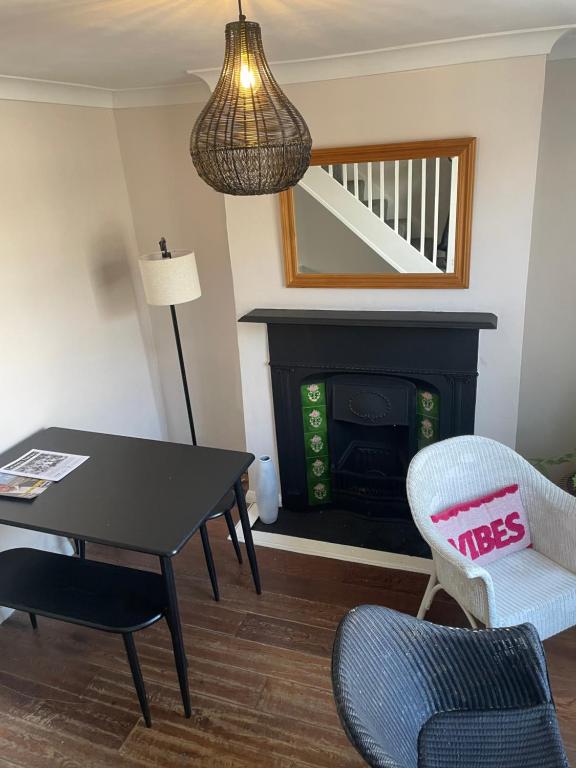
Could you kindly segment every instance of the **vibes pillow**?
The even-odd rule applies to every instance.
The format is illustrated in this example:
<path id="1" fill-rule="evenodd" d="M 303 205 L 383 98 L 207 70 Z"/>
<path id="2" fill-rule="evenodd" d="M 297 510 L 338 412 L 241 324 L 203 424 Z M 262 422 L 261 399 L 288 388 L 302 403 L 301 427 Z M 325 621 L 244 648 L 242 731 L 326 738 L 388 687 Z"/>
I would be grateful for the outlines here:
<path id="1" fill-rule="evenodd" d="M 527 516 L 521 501 L 518 485 L 516 484 L 501 489 L 489 495 L 454 506 L 431 516 L 432 520 L 441 536 L 462 554 L 470 559 L 479 563 L 488 563 L 525 548 L 531 546 L 530 534 Z"/>

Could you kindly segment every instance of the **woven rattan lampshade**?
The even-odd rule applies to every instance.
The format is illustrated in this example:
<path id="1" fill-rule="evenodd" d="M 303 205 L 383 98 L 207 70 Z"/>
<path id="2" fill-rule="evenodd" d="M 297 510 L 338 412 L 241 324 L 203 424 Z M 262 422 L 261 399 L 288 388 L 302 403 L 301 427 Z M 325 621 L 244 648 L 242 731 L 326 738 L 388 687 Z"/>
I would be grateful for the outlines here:
<path id="1" fill-rule="evenodd" d="M 249 21 L 241 14 L 240 20 L 226 25 L 226 48 L 224 64 L 219 80 L 210 99 L 200 114 L 192 131 L 190 149 L 194 164 L 201 178 L 217 191 L 235 195 L 260 195 L 280 192 L 296 184 L 302 177 L 309 165 L 312 140 L 304 119 L 282 91 L 274 78 L 264 55 L 259 24 Z"/>

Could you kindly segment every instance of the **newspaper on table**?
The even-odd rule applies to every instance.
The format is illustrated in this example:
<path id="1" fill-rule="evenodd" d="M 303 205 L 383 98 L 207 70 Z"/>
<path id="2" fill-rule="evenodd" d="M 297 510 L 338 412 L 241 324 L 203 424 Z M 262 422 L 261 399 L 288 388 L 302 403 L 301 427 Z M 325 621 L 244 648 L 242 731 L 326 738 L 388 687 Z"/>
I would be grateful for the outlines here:
<path id="1" fill-rule="evenodd" d="M 0 472 L 0 496 L 5 496 L 14 498 L 31 499 L 35 498 L 42 493 L 51 485 L 50 481 L 41 480 L 10 474 L 5 474 Z"/>
<path id="2" fill-rule="evenodd" d="M 89 456 L 70 454 L 37 449 L 32 449 L 22 456 L 0 468 L 0 473 L 3 473 L 50 481 L 59 481 L 87 460 Z"/>

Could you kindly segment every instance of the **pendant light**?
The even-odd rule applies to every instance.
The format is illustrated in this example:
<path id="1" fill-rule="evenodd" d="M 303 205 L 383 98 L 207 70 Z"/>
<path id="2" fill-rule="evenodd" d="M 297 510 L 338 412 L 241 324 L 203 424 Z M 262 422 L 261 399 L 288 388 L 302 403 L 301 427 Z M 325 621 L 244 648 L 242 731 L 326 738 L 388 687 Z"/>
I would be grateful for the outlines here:
<path id="1" fill-rule="evenodd" d="M 238 0 L 240 21 L 228 23 L 225 30 L 226 49 L 222 72 L 212 95 L 199 116 L 192 131 L 190 149 L 193 162 L 201 178 L 217 191 L 235 195 L 260 195 L 280 192 L 294 185 L 301 179 L 309 165 L 312 141 L 307 125 L 299 112 L 282 91 L 271 72 L 263 50 L 260 25 L 246 19 L 242 12 L 241 0 Z"/>

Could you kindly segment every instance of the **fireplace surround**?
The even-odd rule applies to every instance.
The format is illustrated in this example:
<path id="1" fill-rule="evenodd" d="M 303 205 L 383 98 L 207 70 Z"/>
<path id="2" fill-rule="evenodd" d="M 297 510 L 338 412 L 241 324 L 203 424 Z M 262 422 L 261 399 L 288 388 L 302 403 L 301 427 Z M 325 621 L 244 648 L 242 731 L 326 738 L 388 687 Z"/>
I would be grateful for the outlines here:
<path id="1" fill-rule="evenodd" d="M 283 509 L 301 512 L 330 507 L 350 510 L 369 517 L 402 518 L 409 516 L 404 489 L 407 466 L 415 452 L 429 441 L 474 432 L 479 330 L 497 328 L 497 317 L 490 313 L 341 311 L 325 310 L 257 309 L 240 318 L 240 322 L 267 323 L 277 445 Z M 314 401 L 305 401 L 307 390 L 313 391 Z M 320 481 L 316 484 L 314 474 L 321 464 Z M 305 441 L 316 437 L 314 451 Z M 314 497 L 316 485 L 323 488 L 319 498 Z"/>

